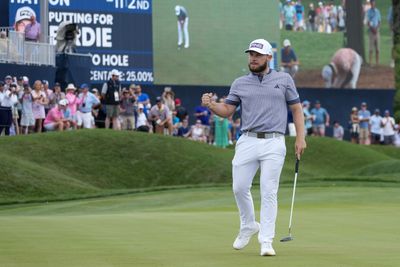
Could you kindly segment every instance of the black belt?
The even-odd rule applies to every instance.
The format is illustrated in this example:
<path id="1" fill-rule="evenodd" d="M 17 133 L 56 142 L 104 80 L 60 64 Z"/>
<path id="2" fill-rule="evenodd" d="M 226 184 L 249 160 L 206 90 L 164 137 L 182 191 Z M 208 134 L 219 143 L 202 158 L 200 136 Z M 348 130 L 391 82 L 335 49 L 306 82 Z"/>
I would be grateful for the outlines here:
<path id="1" fill-rule="evenodd" d="M 262 139 L 267 139 L 279 137 L 284 135 L 284 134 L 277 132 L 255 132 L 247 131 L 242 133 L 244 134 L 242 135 L 248 135 L 246 136 L 254 137 Z"/>

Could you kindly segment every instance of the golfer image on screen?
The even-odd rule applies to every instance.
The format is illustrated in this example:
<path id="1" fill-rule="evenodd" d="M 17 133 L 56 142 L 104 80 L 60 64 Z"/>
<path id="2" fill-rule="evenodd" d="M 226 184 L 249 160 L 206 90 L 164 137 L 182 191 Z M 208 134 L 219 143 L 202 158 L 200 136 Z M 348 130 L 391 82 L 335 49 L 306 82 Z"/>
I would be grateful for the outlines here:
<path id="1" fill-rule="evenodd" d="M 177 17 L 178 40 L 178 49 L 181 49 L 183 44 L 185 48 L 189 48 L 189 34 L 188 29 L 189 19 L 187 11 L 183 6 L 177 5 L 175 7 L 175 14 Z"/>
<path id="2" fill-rule="evenodd" d="M 304 116 L 299 96 L 293 80 L 290 75 L 284 72 L 278 72 L 269 68 L 269 63 L 272 59 L 272 47 L 269 42 L 263 39 L 258 39 L 251 42 L 246 52 L 248 56 L 248 65 L 250 73 L 235 80 L 232 84 L 225 102 L 218 103 L 213 100 L 211 92 L 202 95 L 202 104 L 207 107 L 218 116 L 229 117 L 235 112 L 237 106 L 241 105 L 242 134 L 236 144 L 234 157 L 232 162 L 233 190 L 240 217 L 240 231 L 233 244 L 233 248 L 239 250 L 247 246 L 252 236 L 258 233 L 258 240 L 261 246 L 260 256 L 272 256 L 276 255 L 272 245 L 275 234 L 275 225 L 277 213 L 277 195 L 281 171 L 285 160 L 286 150 L 284 134 L 286 130 L 287 120 L 287 107 L 291 108 L 297 134 L 295 142 L 295 152 L 298 159 L 306 147 L 304 132 Z M 253 179 L 259 167 L 261 168 L 260 177 L 260 188 L 261 200 L 260 223 L 256 221 L 252 196 L 250 190 Z"/>

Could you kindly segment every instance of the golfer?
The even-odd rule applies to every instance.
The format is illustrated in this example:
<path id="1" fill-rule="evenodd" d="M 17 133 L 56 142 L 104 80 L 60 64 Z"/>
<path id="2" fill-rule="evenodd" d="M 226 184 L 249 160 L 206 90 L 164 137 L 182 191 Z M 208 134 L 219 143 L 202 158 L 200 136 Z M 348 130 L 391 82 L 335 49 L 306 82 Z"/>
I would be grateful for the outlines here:
<path id="1" fill-rule="evenodd" d="M 175 9 L 175 14 L 177 18 L 178 41 L 178 49 L 182 49 L 181 48 L 184 43 L 184 48 L 189 48 L 189 33 L 188 29 L 189 19 L 187 10 L 182 6 L 176 4 Z"/>
<path id="2" fill-rule="evenodd" d="M 217 103 L 213 101 L 210 93 L 203 94 L 202 103 L 218 116 L 225 117 L 231 116 L 239 105 L 241 106 L 242 135 L 236 145 L 234 158 L 232 162 L 233 184 L 233 189 L 240 216 L 240 231 L 232 246 L 236 249 L 243 249 L 249 242 L 251 237 L 258 232 L 258 240 L 261 245 L 261 256 L 274 256 L 275 252 L 272 246 L 273 239 L 275 235 L 275 224 L 277 213 L 277 194 L 280 176 L 286 153 L 285 139 L 284 135 L 287 123 L 287 104 L 292 111 L 297 134 L 295 145 L 295 152 L 298 159 L 306 147 L 304 135 L 304 117 L 298 93 L 290 75 L 283 72 L 277 72 L 268 67 L 272 57 L 272 47 L 265 39 L 257 39 L 250 43 L 249 48 L 245 51 L 248 55 L 248 65 L 250 73 L 237 79 L 232 83 L 228 97 L 223 103 Z M 261 168 L 260 182 L 261 202 L 260 224 L 256 222 L 253 201 L 250 190 L 254 176 L 260 166 Z"/>

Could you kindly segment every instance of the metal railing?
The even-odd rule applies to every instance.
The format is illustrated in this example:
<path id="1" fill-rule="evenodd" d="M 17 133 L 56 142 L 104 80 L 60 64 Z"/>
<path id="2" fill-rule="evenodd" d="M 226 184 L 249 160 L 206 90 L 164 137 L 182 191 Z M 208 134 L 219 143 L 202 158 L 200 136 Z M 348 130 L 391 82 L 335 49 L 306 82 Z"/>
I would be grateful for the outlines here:
<path id="1" fill-rule="evenodd" d="M 48 43 L 44 43 L 34 42 L 25 41 L 25 34 L 23 33 L 12 30 L 8 27 L 0 27 L 0 61 L 2 62 L 22 64 L 45 65 L 55 66 L 55 46 Z"/>

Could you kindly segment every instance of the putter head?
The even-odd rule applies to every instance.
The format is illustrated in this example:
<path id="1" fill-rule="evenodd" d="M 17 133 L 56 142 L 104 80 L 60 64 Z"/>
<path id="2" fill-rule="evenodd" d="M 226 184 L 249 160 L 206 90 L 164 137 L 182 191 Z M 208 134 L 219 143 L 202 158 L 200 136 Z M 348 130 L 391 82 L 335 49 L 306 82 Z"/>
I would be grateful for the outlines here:
<path id="1" fill-rule="evenodd" d="M 288 236 L 283 238 L 279 241 L 282 242 L 286 242 L 294 240 L 293 239 L 293 237 L 292 236 Z"/>

